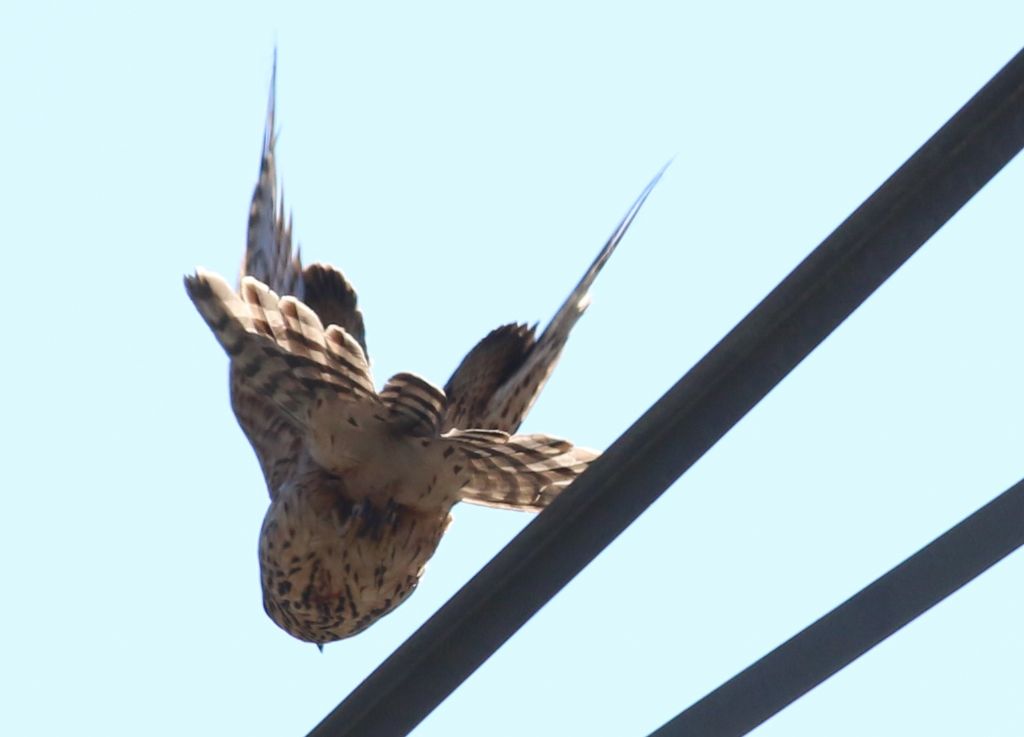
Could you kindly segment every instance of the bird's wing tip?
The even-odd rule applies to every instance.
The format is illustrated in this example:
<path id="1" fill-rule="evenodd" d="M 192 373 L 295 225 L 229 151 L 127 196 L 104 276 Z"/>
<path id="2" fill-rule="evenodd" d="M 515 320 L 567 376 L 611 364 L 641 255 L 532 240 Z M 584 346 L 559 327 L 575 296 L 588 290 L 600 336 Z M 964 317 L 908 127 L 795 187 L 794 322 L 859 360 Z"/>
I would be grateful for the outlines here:
<path id="1" fill-rule="evenodd" d="M 273 52 L 272 69 L 268 97 L 267 110 L 263 143 L 263 157 L 269 155 L 273 150 L 275 142 L 276 87 L 277 71 L 277 47 L 275 43 Z"/>

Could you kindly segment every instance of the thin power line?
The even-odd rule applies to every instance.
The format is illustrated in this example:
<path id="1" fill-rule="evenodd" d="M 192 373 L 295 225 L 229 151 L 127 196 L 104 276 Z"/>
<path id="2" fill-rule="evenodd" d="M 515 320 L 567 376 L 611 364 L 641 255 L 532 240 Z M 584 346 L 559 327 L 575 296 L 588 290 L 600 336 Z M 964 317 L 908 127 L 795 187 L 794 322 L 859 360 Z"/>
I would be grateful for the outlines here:
<path id="1" fill-rule="evenodd" d="M 1024 481 L 1021 481 L 851 598 L 696 703 L 649 736 L 654 737 L 739 737 L 746 734 L 1024 544 Z"/>

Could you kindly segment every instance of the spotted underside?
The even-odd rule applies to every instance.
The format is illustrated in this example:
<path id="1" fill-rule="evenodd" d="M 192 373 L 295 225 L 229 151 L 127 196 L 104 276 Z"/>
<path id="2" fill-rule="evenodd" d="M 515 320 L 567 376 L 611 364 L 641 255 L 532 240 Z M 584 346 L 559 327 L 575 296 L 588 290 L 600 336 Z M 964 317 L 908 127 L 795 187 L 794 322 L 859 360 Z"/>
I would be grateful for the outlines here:
<path id="1" fill-rule="evenodd" d="M 260 536 L 259 554 L 264 607 L 271 619 L 296 637 L 310 642 L 323 643 L 357 634 L 399 604 L 415 589 L 426 563 L 437 546 L 451 518 L 445 509 L 421 510 L 391 502 L 355 501 L 340 477 L 316 471 L 316 478 L 308 478 L 292 499 L 282 501 L 276 513 L 266 517 Z"/>

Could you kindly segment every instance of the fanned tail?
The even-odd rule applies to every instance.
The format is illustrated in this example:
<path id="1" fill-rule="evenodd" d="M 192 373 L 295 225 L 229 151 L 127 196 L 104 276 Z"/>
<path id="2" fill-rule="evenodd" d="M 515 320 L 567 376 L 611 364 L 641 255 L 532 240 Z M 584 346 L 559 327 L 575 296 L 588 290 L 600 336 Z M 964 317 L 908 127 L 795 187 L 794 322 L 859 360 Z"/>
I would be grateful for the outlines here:
<path id="1" fill-rule="evenodd" d="M 299 427 L 306 427 L 314 404 L 322 391 L 333 397 L 349 397 L 354 401 L 376 397 L 367 361 L 359 343 L 338 326 L 324 327 L 315 313 L 295 297 L 280 297 L 264 284 L 251 277 L 244 277 L 237 293 L 218 275 L 201 270 L 184 280 L 187 292 L 219 342 L 231 358 L 240 390 L 266 397 Z"/>

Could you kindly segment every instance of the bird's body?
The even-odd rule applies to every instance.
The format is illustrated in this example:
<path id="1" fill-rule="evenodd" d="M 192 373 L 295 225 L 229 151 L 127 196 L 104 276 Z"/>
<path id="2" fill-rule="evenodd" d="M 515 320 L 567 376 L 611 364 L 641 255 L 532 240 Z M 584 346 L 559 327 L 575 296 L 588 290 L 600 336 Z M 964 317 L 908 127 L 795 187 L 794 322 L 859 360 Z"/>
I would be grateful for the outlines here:
<path id="1" fill-rule="evenodd" d="M 321 643 L 356 634 L 410 595 L 449 522 L 451 501 L 414 505 L 399 502 L 389 493 L 407 480 L 390 478 L 384 486 L 369 484 L 362 478 L 331 474 L 320 467 L 307 455 L 299 465 L 300 471 L 279 492 L 266 515 L 260 537 L 260 561 L 265 609 L 277 624 L 300 639 Z"/>
<path id="2" fill-rule="evenodd" d="M 525 325 L 506 325 L 490 333 L 466 357 L 443 390 L 412 374 L 398 374 L 376 391 L 366 356 L 363 322 L 354 291 L 340 271 L 319 263 L 304 267 L 291 247 L 291 227 L 277 198 L 272 93 L 259 178 L 250 213 L 248 242 L 237 291 L 219 276 L 201 270 L 185 280 L 188 293 L 230 358 L 231 405 L 261 464 L 271 500 L 260 535 L 259 551 L 264 607 L 275 623 L 297 638 L 320 645 L 358 633 L 403 601 L 413 590 L 450 521 L 451 506 L 460 501 L 531 511 L 542 509 L 598 455 L 548 435 L 514 435 L 550 373 L 574 324 L 586 307 L 589 287 L 658 178 L 650 183 L 545 331 L 538 337 Z"/>

